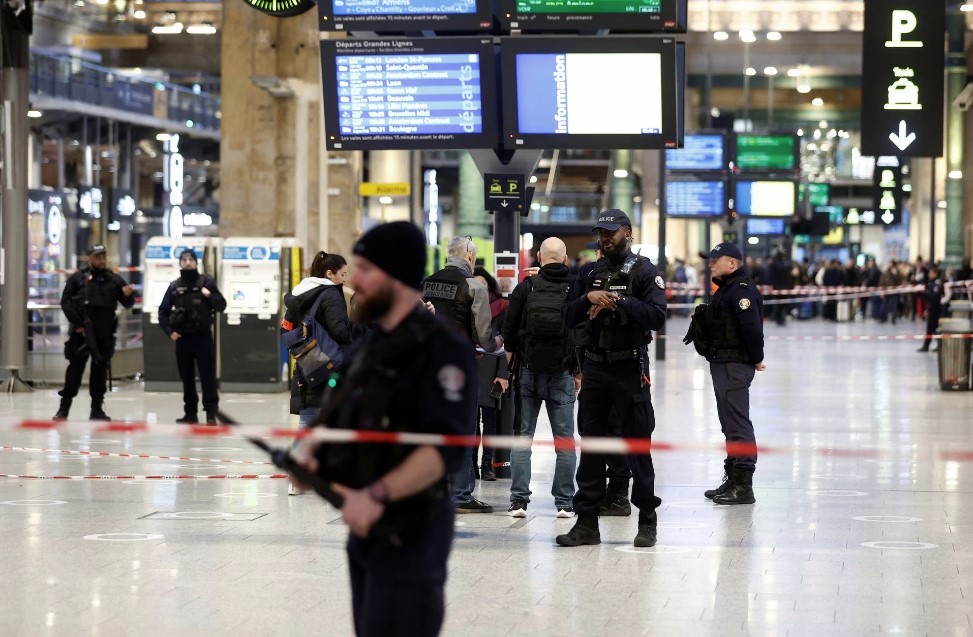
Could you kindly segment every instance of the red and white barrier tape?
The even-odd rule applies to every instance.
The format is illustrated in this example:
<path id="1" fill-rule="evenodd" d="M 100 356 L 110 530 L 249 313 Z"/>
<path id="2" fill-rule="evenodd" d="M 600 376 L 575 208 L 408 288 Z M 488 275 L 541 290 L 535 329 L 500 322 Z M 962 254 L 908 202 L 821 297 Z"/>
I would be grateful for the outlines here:
<path id="1" fill-rule="evenodd" d="M 788 289 L 777 289 L 767 285 L 758 285 L 757 288 L 763 296 L 806 294 L 841 294 L 853 292 L 869 292 L 886 291 L 890 293 L 903 293 L 921 291 L 926 289 L 924 284 L 910 284 L 890 287 L 846 286 L 799 286 Z M 666 287 L 675 293 L 685 294 L 692 293 L 702 294 L 706 288 L 699 285 L 670 282 Z M 945 286 L 954 288 L 973 287 L 973 279 L 964 281 L 946 282 Z"/>
<path id="2" fill-rule="evenodd" d="M 28 274 L 73 274 L 80 270 L 74 269 L 55 269 L 51 270 L 28 270 Z M 128 266 L 126 267 L 120 267 L 110 268 L 111 271 L 116 273 L 123 272 L 142 272 L 145 268 L 136 266 Z"/>
<path id="3" fill-rule="evenodd" d="M 179 480 L 235 480 L 282 479 L 288 478 L 287 474 L 260 475 L 256 474 L 228 475 L 106 475 L 34 475 L 0 474 L 0 478 L 31 480 L 91 480 L 95 481 L 104 480 L 156 480 L 160 481 Z"/>
<path id="4" fill-rule="evenodd" d="M 169 456 L 97 451 L 63 450 L 57 449 L 32 448 L 7 446 L 0 446 L 0 451 L 22 452 L 29 453 L 43 453 L 63 455 L 126 458 L 130 458 L 150 460 L 169 460 L 189 462 L 213 463 L 226 464 L 273 465 L 269 462 L 249 460 L 236 460 Z"/>

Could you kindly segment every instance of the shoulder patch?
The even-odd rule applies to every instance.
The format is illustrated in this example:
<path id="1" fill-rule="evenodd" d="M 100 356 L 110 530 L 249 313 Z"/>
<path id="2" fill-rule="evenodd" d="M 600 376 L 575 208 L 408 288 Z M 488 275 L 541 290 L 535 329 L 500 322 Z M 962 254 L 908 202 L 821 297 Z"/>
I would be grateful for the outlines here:
<path id="1" fill-rule="evenodd" d="M 751 306 L 751 302 L 749 299 L 745 298 L 739 301 L 738 305 L 740 309 L 745 311 L 749 309 Z"/>
<path id="2" fill-rule="evenodd" d="M 655 285 L 660 289 L 664 290 L 665 288 L 665 283 L 662 277 L 660 276 L 656 276 L 655 279 Z"/>
<path id="3" fill-rule="evenodd" d="M 454 365 L 446 365 L 437 372 L 437 379 L 444 392 L 444 397 L 451 402 L 459 402 L 463 399 L 461 392 L 465 383 L 465 375 L 462 369 Z"/>

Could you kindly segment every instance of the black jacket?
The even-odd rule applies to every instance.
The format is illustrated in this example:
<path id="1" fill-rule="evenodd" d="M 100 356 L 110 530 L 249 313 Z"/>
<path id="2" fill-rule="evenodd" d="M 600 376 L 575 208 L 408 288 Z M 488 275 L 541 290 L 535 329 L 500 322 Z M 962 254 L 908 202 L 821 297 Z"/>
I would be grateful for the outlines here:
<path id="1" fill-rule="evenodd" d="M 725 277 L 714 277 L 713 281 L 719 286 L 712 299 L 712 306 L 724 314 L 735 317 L 748 356 L 754 365 L 764 360 L 764 337 L 762 323 L 760 297 L 755 285 L 747 277 L 745 268 L 741 268 Z"/>
<path id="2" fill-rule="evenodd" d="M 131 309 L 135 301 L 135 295 L 124 296 L 123 288 L 128 284 L 118 275 L 106 269 L 96 270 L 85 268 L 69 276 L 63 291 L 60 303 L 62 310 L 69 322 L 71 333 L 85 326 L 85 317 L 93 322 L 98 340 L 112 337 L 115 330 L 115 309 L 87 307 L 85 302 L 86 292 L 86 285 L 115 288 L 106 292 L 126 309 Z"/>
<path id="3" fill-rule="evenodd" d="M 211 294 L 205 300 L 211 311 L 207 314 L 201 317 L 200 325 L 201 331 L 212 327 L 214 313 L 224 311 L 227 304 L 225 299 L 219 290 L 214 279 L 199 272 L 197 282 L 193 283 L 188 280 L 184 281 L 182 277 L 178 280 L 171 282 L 160 304 L 158 314 L 160 327 L 169 336 L 175 331 L 172 327 L 170 318 L 173 307 L 175 291 L 179 285 L 195 285 L 209 290 Z"/>
<path id="4" fill-rule="evenodd" d="M 342 287 L 335 285 L 317 285 L 296 295 L 289 293 L 284 296 L 285 314 L 283 331 L 298 328 L 320 294 L 324 295 L 318 309 L 315 319 L 328 333 L 343 350 L 351 343 L 351 331 Z M 295 377 L 291 384 L 291 413 L 295 414 L 304 409 L 319 407 L 324 386 L 314 389 L 306 386 Z M 302 289 L 300 285 L 295 290 Z"/>

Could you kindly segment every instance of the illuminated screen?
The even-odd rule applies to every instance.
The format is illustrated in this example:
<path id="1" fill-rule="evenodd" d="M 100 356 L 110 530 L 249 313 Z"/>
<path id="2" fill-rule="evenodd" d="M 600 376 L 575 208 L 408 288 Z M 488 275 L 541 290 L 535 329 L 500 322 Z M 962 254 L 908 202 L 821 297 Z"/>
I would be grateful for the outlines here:
<path id="1" fill-rule="evenodd" d="M 230 283 L 227 299 L 227 303 L 229 307 L 240 309 L 257 309 L 259 305 L 261 290 L 261 283 L 256 281 L 236 281 Z"/>
<path id="2" fill-rule="evenodd" d="M 497 143 L 492 45 L 489 40 L 449 38 L 438 40 L 334 40 L 321 42 L 328 148 L 342 150 L 365 150 L 427 148 L 493 148 Z"/>
<path id="3" fill-rule="evenodd" d="M 709 135 L 687 134 L 685 139 L 683 148 L 666 151 L 666 170 L 718 171 L 725 169 L 724 150 L 724 139 L 722 135 Z"/>
<path id="4" fill-rule="evenodd" d="M 666 185 L 666 207 L 667 215 L 673 217 L 702 217 L 722 215 L 726 211 L 725 188 L 723 181 L 669 181 Z"/>
<path id="5" fill-rule="evenodd" d="M 812 207 L 823 206 L 828 206 L 830 203 L 830 185 L 826 183 L 807 183 L 808 202 Z"/>
<path id="6" fill-rule="evenodd" d="M 783 181 L 741 181 L 736 183 L 735 210 L 741 215 L 766 216 L 790 216 L 795 214 L 797 185 L 793 182 Z"/>
<path id="7" fill-rule="evenodd" d="M 792 170 L 797 169 L 797 141 L 794 135 L 738 135 L 736 139 L 736 167 L 742 171 L 759 171 Z"/>
<path id="8" fill-rule="evenodd" d="M 505 147 L 516 148 L 660 148 L 676 145 L 678 122 L 674 40 L 618 37 L 612 38 L 503 38 L 500 55 L 503 59 Z"/>
<path id="9" fill-rule="evenodd" d="M 505 27 L 527 30 L 563 31 L 574 30 L 609 29 L 616 31 L 637 31 L 644 32 L 685 29 L 686 0 L 501 0 L 501 17 Z"/>
<path id="10" fill-rule="evenodd" d="M 493 27 L 493 10 L 491 0 L 318 0 L 320 26 L 321 30 L 391 32 L 435 30 L 440 32 L 449 31 L 487 31 Z"/>
<path id="11" fill-rule="evenodd" d="M 787 219 L 761 218 L 747 219 L 746 226 L 748 236 L 768 235 L 785 235 Z"/>

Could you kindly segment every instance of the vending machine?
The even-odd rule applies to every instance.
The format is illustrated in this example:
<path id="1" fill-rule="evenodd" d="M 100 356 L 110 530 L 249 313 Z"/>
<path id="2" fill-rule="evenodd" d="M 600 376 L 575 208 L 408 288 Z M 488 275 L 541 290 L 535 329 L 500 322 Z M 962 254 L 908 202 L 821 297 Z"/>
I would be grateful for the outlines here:
<path id="1" fill-rule="evenodd" d="M 300 274 L 300 254 L 293 238 L 226 238 L 222 246 L 220 288 L 227 300 L 227 308 L 221 320 L 220 339 L 221 373 L 221 387 L 224 391 L 264 393 L 283 391 L 287 387 L 289 362 L 286 350 L 282 348 L 279 333 L 283 310 L 282 297 L 290 288 L 293 273 Z"/>
<path id="2" fill-rule="evenodd" d="M 219 281 L 218 272 L 218 257 L 221 240 L 217 238 L 193 238 L 153 237 L 147 241 L 144 262 L 144 282 L 142 294 L 144 367 L 145 391 L 156 392 L 182 392 L 182 384 L 177 368 L 174 344 L 159 326 L 159 307 L 170 283 L 179 277 L 179 254 L 187 249 L 192 249 L 197 257 L 199 271 Z M 218 342 L 219 325 L 216 324 L 217 336 L 214 340 Z"/>

